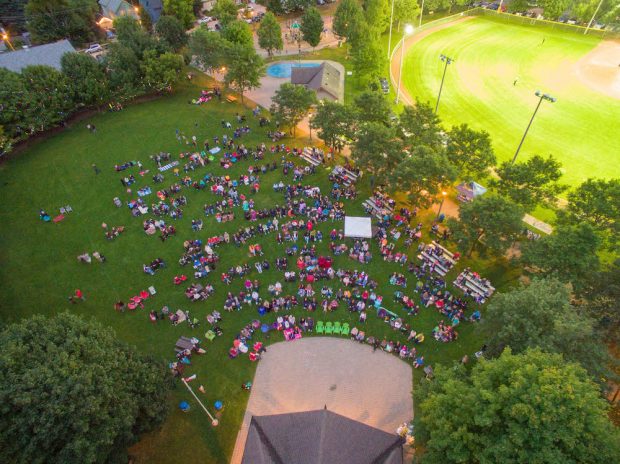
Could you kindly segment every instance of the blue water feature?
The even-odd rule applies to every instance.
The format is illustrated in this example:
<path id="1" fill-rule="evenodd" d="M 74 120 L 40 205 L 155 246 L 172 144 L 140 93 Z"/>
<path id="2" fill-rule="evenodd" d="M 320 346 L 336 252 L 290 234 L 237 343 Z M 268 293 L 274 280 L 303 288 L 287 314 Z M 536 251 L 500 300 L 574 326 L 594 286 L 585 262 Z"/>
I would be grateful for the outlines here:
<path id="1" fill-rule="evenodd" d="M 270 65 L 267 69 L 267 73 L 270 77 L 281 78 L 291 78 L 292 67 L 319 67 L 321 63 L 298 63 L 287 62 L 283 63 L 278 63 Z"/>

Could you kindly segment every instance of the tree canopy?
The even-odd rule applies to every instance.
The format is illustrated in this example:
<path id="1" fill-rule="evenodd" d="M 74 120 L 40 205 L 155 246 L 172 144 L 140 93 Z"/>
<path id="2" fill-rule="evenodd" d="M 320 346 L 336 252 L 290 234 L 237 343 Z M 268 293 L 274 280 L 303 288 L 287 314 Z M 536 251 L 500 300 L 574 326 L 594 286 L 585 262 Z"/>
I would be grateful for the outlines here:
<path id="1" fill-rule="evenodd" d="M 98 105 L 106 101 L 110 96 L 108 80 L 103 66 L 91 57 L 85 54 L 79 53 L 65 53 L 61 59 L 61 66 L 63 74 L 67 76 L 72 94 L 72 99 L 74 103 L 84 105 Z"/>
<path id="2" fill-rule="evenodd" d="M 351 151 L 351 155 L 356 165 L 365 167 L 365 169 L 373 174 L 379 183 L 387 183 L 390 178 L 394 175 L 396 166 L 402 161 L 402 151 L 394 130 L 379 122 L 370 122 L 363 125 L 357 132 L 357 139 Z"/>
<path id="3" fill-rule="evenodd" d="M 227 71 L 224 80 L 227 86 L 231 87 L 240 92 L 242 103 L 244 99 L 244 91 L 260 87 L 260 78 L 265 72 L 265 66 L 264 61 L 256 52 L 252 46 L 237 44 L 232 44 L 228 50 L 226 58 Z"/>
<path id="4" fill-rule="evenodd" d="M 371 40 L 376 39 L 387 30 L 389 26 L 390 14 L 390 2 L 387 0 L 362 0 L 362 6 L 366 21 L 368 25 L 371 36 Z"/>
<path id="5" fill-rule="evenodd" d="M 512 464 L 541 462 L 594 464 L 616 462 L 620 459 L 620 436 L 607 417 L 607 404 L 583 368 L 576 364 L 568 363 L 559 355 L 530 349 L 521 354 L 514 354 L 506 349 L 498 359 L 477 362 L 468 373 L 464 367 L 437 367 L 433 382 L 422 382 L 417 394 L 420 412 L 417 416 L 418 424 L 416 437 L 423 443 L 426 451 L 421 459 L 424 464 L 445 464 L 471 462 Z"/>
<path id="6" fill-rule="evenodd" d="M 163 0 L 164 14 L 174 16 L 178 19 L 186 30 L 190 28 L 195 20 L 193 8 L 193 0 Z"/>
<path id="7" fill-rule="evenodd" d="M 342 39 L 350 40 L 355 33 L 354 29 L 363 21 L 363 11 L 358 1 L 356 0 L 342 0 L 339 4 L 334 15 L 333 22 L 333 30 L 335 35 Z"/>
<path id="8" fill-rule="evenodd" d="M 406 147 L 411 148 L 421 145 L 429 146 L 435 148 L 442 146 L 442 130 L 441 121 L 435 113 L 429 103 L 420 102 L 414 106 L 405 106 L 399 117 L 398 128 L 401 137 Z"/>
<path id="9" fill-rule="evenodd" d="M 353 134 L 353 128 L 355 117 L 355 111 L 352 107 L 334 101 L 324 100 L 317 105 L 317 109 L 311 121 L 311 127 L 318 130 L 318 135 L 324 142 L 329 147 L 333 149 L 341 149 L 346 141 L 352 138 Z"/>
<path id="10" fill-rule="evenodd" d="M 297 85 L 289 83 L 283 83 L 272 98 L 273 104 L 271 110 L 272 114 L 286 127 L 292 129 L 293 134 L 295 134 L 297 125 L 308 113 L 312 105 L 316 104 L 317 101 L 315 92 L 302 85 Z"/>
<path id="11" fill-rule="evenodd" d="M 279 51 L 283 49 L 282 31 L 279 23 L 273 13 L 267 12 L 263 18 L 257 31 L 259 46 L 267 51 L 268 55 L 272 56 L 274 49 Z"/>
<path id="12" fill-rule="evenodd" d="M 376 122 L 388 126 L 390 121 L 391 109 L 390 103 L 387 100 L 381 93 L 369 91 L 365 91 L 357 95 L 354 100 L 354 106 L 356 110 L 356 119 L 358 123 Z"/>
<path id="13" fill-rule="evenodd" d="M 201 28 L 194 31 L 190 37 L 189 46 L 191 53 L 194 57 L 199 65 L 208 70 L 213 70 L 219 68 L 225 63 L 226 59 L 227 51 L 230 45 L 219 32 L 209 31 Z"/>
<path id="14" fill-rule="evenodd" d="M 522 229 L 523 211 L 521 207 L 500 196 L 489 194 L 476 198 L 471 202 L 460 205 L 458 221 L 452 218 L 448 219 L 448 225 L 453 234 L 453 238 L 456 240 L 458 249 L 469 256 L 476 249 L 483 255 L 487 252 L 497 255 L 501 255 L 514 243 Z"/>
<path id="15" fill-rule="evenodd" d="M 252 32 L 248 24 L 242 21 L 235 20 L 229 22 L 223 27 L 221 32 L 222 38 L 232 44 L 237 44 L 249 47 L 253 47 L 253 37 Z"/>
<path id="16" fill-rule="evenodd" d="M 120 462 L 127 447 L 136 442 L 140 434 L 152 430 L 164 421 L 167 409 L 166 399 L 169 389 L 169 376 L 164 364 L 144 357 L 133 348 L 118 340 L 112 330 L 70 314 L 62 314 L 51 319 L 36 316 L 8 326 L 0 333 L 0 414 L 0 457 L 3 462 L 59 463 L 78 462 L 84 463 L 107 462 Z"/>
<path id="17" fill-rule="evenodd" d="M 472 129 L 466 124 L 462 124 L 453 128 L 448 132 L 447 155 L 449 160 L 458 169 L 460 177 L 465 180 L 472 180 L 484 178 L 489 175 L 489 169 L 495 165 L 496 159 L 491 143 L 489 135 L 486 131 L 476 131 Z"/>
<path id="18" fill-rule="evenodd" d="M 324 27 L 324 23 L 320 13 L 316 7 L 311 7 L 305 10 L 301 18 L 301 24 L 300 28 L 304 42 L 305 41 L 314 48 L 320 43 L 321 37 Z"/>
<path id="19" fill-rule="evenodd" d="M 188 38 L 182 23 L 177 17 L 168 15 L 160 18 L 155 26 L 155 30 L 160 39 L 167 43 L 173 51 L 177 51 L 187 44 Z"/>
<path id="20" fill-rule="evenodd" d="M 238 10 L 234 0 L 217 0 L 211 12 L 218 20 L 223 27 L 230 22 L 235 21 L 238 15 Z"/>
<path id="21" fill-rule="evenodd" d="M 163 91 L 168 89 L 178 80 L 184 64 L 182 56 L 169 52 L 159 55 L 154 50 L 148 50 L 145 54 L 144 60 L 142 64 L 145 82 L 147 86 L 158 91 Z"/>
<path id="22" fill-rule="evenodd" d="M 99 6 L 96 0 L 29 0 L 26 4 L 24 9 L 27 27 L 34 42 L 39 43 L 46 43 L 68 38 L 79 43 L 85 43 L 90 41 L 95 37 L 96 15 L 99 11 Z"/>

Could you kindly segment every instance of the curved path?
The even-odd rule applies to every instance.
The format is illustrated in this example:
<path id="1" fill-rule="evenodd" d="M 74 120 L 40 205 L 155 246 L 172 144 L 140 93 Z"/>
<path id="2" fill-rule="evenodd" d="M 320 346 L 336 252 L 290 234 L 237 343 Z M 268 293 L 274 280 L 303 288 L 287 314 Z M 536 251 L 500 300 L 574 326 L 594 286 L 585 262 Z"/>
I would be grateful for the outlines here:
<path id="1" fill-rule="evenodd" d="M 432 27 L 430 27 L 419 33 L 415 34 L 404 42 L 404 53 L 406 54 L 412 46 L 426 37 L 431 34 L 456 24 L 473 19 L 475 16 L 463 16 L 455 20 Z M 399 45 L 393 49 L 390 61 L 390 78 L 393 89 L 397 89 L 397 82 L 400 66 L 400 61 L 401 51 Z M 406 105 L 414 105 L 414 100 L 407 91 L 404 86 L 404 82 L 401 82 L 401 99 Z"/>
<path id="2" fill-rule="evenodd" d="M 255 415 L 268 415 L 321 409 L 325 406 L 332 411 L 390 433 L 395 433 L 398 426 L 412 419 L 413 415 L 412 393 L 413 389 L 412 367 L 397 357 L 378 350 L 373 353 L 372 347 L 345 339 L 329 337 L 312 337 L 289 342 L 282 342 L 269 346 L 258 367 L 241 428 L 238 434 L 231 462 L 235 464 L 241 463 L 251 417 Z"/>

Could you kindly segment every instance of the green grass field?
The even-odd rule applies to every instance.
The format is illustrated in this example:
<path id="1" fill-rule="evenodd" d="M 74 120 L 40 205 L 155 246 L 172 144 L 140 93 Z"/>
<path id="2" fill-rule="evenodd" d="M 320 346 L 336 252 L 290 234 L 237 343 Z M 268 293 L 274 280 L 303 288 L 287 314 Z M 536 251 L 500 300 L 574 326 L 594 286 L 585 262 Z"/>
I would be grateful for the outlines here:
<path id="1" fill-rule="evenodd" d="M 564 182 L 573 186 L 590 177 L 611 178 L 620 176 L 619 152 L 620 148 L 620 101 L 589 89 L 573 76 L 571 66 L 594 49 L 601 39 L 559 31 L 552 28 L 516 25 L 485 18 L 475 18 L 432 33 L 415 44 L 406 55 L 403 71 L 403 80 L 410 95 L 418 101 L 430 101 L 434 108 L 441 80 L 444 64 L 438 57 L 442 53 L 456 60 L 448 67 L 438 114 L 448 126 L 463 123 L 489 131 L 499 160 L 504 161 L 512 158 L 538 101 L 534 93 L 537 89 L 549 93 L 558 99 L 555 104 L 543 102 L 519 156 L 522 160 L 534 154 L 553 155 L 563 163 Z M 514 87 L 513 82 L 517 77 L 518 81 Z"/>

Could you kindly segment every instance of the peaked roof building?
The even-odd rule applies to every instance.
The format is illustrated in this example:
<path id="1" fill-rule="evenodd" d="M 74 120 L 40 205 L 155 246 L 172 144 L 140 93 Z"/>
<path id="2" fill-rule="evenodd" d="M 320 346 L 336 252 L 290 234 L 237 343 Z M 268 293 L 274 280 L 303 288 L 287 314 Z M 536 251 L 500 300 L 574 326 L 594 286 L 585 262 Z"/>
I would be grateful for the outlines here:
<path id="1" fill-rule="evenodd" d="M 403 464 L 403 438 L 395 434 L 391 434 L 324 409 L 315 411 L 252 417 L 242 460 L 243 464 Z"/>
<path id="2" fill-rule="evenodd" d="M 344 97 L 344 89 L 342 84 L 343 80 L 340 71 L 328 62 L 323 62 L 319 67 L 292 67 L 291 72 L 291 84 L 303 85 L 307 88 L 314 90 L 320 100 L 326 98 L 342 102 Z"/>
<path id="3" fill-rule="evenodd" d="M 57 42 L 31 47 L 21 49 L 16 51 L 0 53 L 0 67 L 2 67 L 18 73 L 25 67 L 33 65 L 46 65 L 61 70 L 61 58 L 65 53 L 77 51 L 68 40 L 64 39 Z"/>

